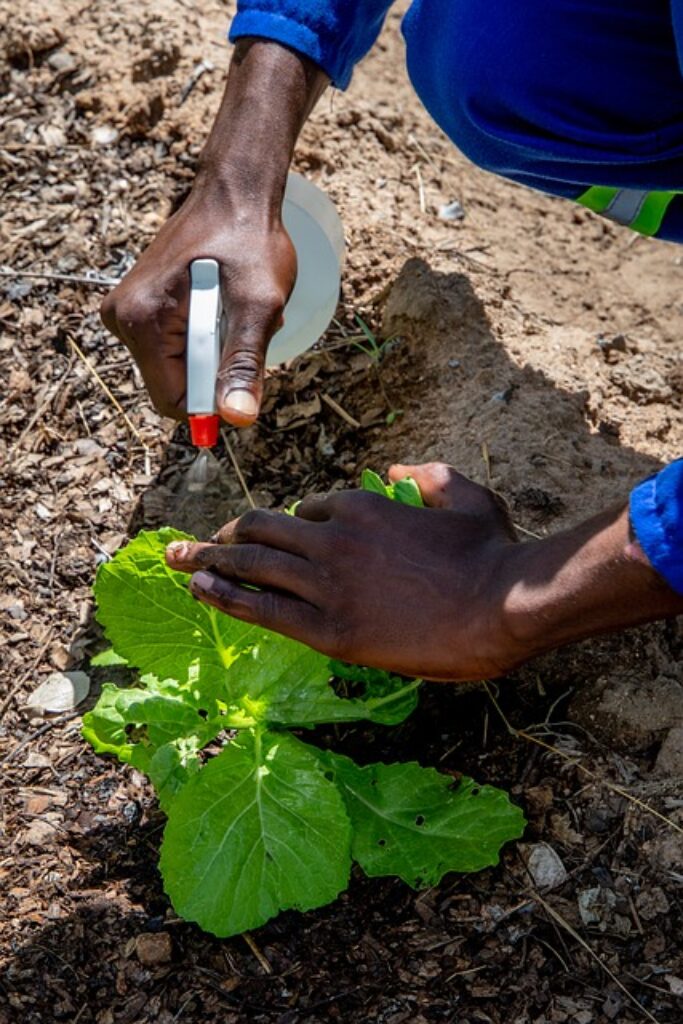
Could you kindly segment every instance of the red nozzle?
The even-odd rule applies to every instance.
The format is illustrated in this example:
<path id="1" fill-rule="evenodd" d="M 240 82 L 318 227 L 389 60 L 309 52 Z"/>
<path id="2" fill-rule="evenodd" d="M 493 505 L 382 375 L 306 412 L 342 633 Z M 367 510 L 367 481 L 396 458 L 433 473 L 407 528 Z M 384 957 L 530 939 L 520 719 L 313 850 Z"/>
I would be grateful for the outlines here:
<path id="1" fill-rule="evenodd" d="M 189 415 L 189 421 L 190 435 L 192 444 L 198 447 L 205 447 L 210 448 L 215 446 L 218 441 L 220 421 L 220 416 L 213 414 L 203 414 L 201 415 Z"/>

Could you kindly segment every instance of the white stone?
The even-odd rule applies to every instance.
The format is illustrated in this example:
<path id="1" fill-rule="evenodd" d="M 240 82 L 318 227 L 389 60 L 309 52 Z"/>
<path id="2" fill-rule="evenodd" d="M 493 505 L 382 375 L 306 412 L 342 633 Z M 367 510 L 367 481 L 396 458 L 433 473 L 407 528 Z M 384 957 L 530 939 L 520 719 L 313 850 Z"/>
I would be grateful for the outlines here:
<path id="1" fill-rule="evenodd" d="M 546 843 L 542 842 L 527 847 L 526 858 L 526 866 L 536 887 L 541 890 L 549 891 L 562 885 L 568 877 L 566 869 L 561 859 L 554 849 Z"/>
<path id="2" fill-rule="evenodd" d="M 71 710 L 78 706 L 88 695 L 90 688 L 90 678 L 86 673 L 79 671 L 70 672 L 53 672 L 34 690 L 28 699 L 27 704 L 28 708 L 38 708 L 50 712 L 61 712 Z"/>
<path id="3" fill-rule="evenodd" d="M 104 146 L 112 144 L 118 140 L 118 130 L 112 126 L 105 125 L 101 125 L 96 127 L 92 130 L 91 137 L 94 144 L 100 146 Z"/>

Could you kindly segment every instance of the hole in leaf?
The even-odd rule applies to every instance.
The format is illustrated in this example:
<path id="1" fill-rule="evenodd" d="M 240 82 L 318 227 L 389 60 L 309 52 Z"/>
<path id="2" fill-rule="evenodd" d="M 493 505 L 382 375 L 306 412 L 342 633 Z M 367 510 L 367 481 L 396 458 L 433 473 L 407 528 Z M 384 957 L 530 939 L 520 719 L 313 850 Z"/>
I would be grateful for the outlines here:
<path id="1" fill-rule="evenodd" d="M 208 719 L 208 712 L 205 708 L 200 708 L 197 713 L 201 718 L 205 720 Z"/>
<path id="2" fill-rule="evenodd" d="M 333 690 L 337 696 L 343 699 L 361 699 L 365 696 L 366 684 L 362 681 L 333 677 L 331 684 Z"/>
<path id="3" fill-rule="evenodd" d="M 147 724 L 143 723 L 139 725 L 132 723 L 125 724 L 124 730 L 126 737 L 133 743 L 140 743 L 144 745 L 147 745 L 149 741 Z"/>
<path id="4" fill-rule="evenodd" d="M 333 771 L 329 770 L 328 770 L 324 772 L 324 777 L 329 781 L 334 781 L 335 776 Z"/>
<path id="5" fill-rule="evenodd" d="M 478 796 L 480 793 L 480 788 L 478 787 L 473 787 L 471 791 L 471 795 L 474 796 Z"/>
<path id="6" fill-rule="evenodd" d="M 386 839 L 379 839 L 378 842 L 378 846 L 383 847 L 386 845 Z"/>
<path id="7" fill-rule="evenodd" d="M 420 826 L 424 825 L 425 821 L 425 819 L 423 815 L 417 815 L 415 819 L 415 822 L 416 826 Z"/>

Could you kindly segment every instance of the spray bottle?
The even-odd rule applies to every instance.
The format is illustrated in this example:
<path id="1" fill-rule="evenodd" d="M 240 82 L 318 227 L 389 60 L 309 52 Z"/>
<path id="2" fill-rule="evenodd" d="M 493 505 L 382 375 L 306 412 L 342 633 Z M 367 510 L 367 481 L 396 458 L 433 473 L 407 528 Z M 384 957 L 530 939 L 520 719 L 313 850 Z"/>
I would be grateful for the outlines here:
<path id="1" fill-rule="evenodd" d="M 343 227 L 332 201 L 311 182 L 297 174 L 290 173 L 283 202 L 283 222 L 296 250 L 298 266 L 296 284 L 284 311 L 284 324 L 273 337 L 269 346 L 267 365 L 274 366 L 294 358 L 315 343 L 328 327 L 337 306 L 344 249 Z M 208 467 L 208 450 L 217 443 L 220 423 L 215 404 L 215 383 L 220 361 L 224 320 L 221 299 L 218 263 L 212 259 L 197 259 L 190 266 L 191 286 L 187 340 L 187 409 L 192 443 L 200 449 L 199 458 L 190 475 L 194 481 L 194 490 L 200 490 Z"/>

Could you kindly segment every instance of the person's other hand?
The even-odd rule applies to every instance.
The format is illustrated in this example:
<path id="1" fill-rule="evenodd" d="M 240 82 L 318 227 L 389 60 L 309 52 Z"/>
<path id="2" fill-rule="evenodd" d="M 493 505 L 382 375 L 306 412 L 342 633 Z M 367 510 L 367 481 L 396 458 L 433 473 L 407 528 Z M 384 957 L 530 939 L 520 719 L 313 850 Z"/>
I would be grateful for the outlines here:
<path id="1" fill-rule="evenodd" d="M 249 512 L 220 530 L 217 544 L 179 543 L 170 546 L 166 555 L 170 567 L 193 574 L 189 584 L 195 597 L 235 617 L 289 635 L 332 657 L 414 676 L 446 680 L 468 680 L 499 675 L 523 659 L 506 631 L 504 617 L 506 577 L 501 568 L 510 550 L 517 547 L 508 515 L 494 494 L 440 463 L 420 466 L 394 466 L 389 473 L 393 481 L 409 474 L 416 480 L 428 508 L 414 508 L 362 491 L 340 492 L 324 499 L 306 498 L 298 505 L 296 517 L 264 510 Z"/>
<path id="2" fill-rule="evenodd" d="M 227 334 L 216 386 L 217 409 L 224 419 L 240 427 L 254 422 L 260 406 L 266 354 L 269 340 L 281 324 L 284 307 L 296 279 L 296 257 L 292 243 L 279 220 L 273 222 L 272 215 L 247 204 L 241 206 L 216 186 L 195 189 L 180 210 L 170 219 L 122 282 L 105 298 L 100 312 L 105 325 L 127 345 L 139 366 L 154 405 L 161 414 L 182 419 L 185 413 L 186 379 L 185 348 L 190 285 L 189 266 L 195 258 L 214 258 L 219 262 L 223 303 L 227 322 Z"/>

